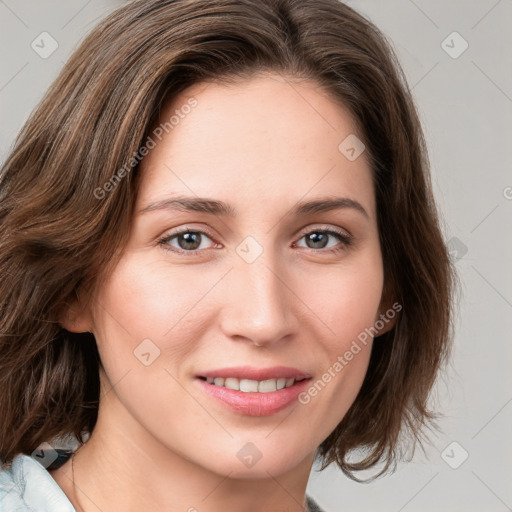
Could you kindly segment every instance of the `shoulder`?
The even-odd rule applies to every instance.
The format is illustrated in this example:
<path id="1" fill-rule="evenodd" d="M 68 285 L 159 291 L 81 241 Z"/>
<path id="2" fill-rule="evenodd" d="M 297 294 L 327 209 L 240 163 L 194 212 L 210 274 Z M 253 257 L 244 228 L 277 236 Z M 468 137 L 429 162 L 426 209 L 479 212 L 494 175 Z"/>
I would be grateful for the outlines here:
<path id="1" fill-rule="evenodd" d="M 10 468 L 0 470 L 0 512 L 76 512 L 65 494 L 43 465 L 27 454 L 18 454 L 13 460 Z"/>

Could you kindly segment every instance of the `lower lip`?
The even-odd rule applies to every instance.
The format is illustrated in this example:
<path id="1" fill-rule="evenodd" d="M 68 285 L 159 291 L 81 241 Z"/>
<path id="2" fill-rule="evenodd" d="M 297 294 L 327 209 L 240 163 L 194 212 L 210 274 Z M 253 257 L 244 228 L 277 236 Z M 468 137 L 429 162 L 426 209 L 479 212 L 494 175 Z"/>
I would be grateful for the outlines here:
<path id="1" fill-rule="evenodd" d="M 210 384 L 201 379 L 197 379 L 199 383 L 207 394 L 213 398 L 219 401 L 235 412 L 243 415 L 254 416 L 268 416 L 276 413 L 288 407 L 297 401 L 298 395 L 308 386 L 310 379 L 297 382 L 292 386 L 271 392 L 266 393 L 244 392 Z"/>

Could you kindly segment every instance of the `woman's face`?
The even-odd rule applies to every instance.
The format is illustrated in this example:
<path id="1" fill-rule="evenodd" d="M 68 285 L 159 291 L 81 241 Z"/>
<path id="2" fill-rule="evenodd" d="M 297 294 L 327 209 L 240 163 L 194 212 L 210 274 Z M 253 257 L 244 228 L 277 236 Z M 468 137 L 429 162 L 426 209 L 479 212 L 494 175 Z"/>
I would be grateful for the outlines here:
<path id="1" fill-rule="evenodd" d="M 383 272 L 371 171 L 356 135 L 358 131 L 348 111 L 333 103 L 314 83 L 261 74 L 237 85 L 198 84 L 185 91 L 161 112 L 162 125 L 141 165 L 141 185 L 129 241 L 113 273 L 101 283 L 92 305 L 81 319 L 94 332 L 105 373 L 101 373 L 102 385 L 112 389 L 102 396 L 97 430 L 115 424 L 115 432 L 103 431 L 103 438 L 119 434 L 148 456 L 184 459 L 212 472 L 244 478 L 276 476 L 312 460 L 315 449 L 333 431 L 355 399 L 367 369 L 372 339 L 361 335 L 380 318 Z M 324 201 L 339 201 L 338 207 L 325 207 Z"/>

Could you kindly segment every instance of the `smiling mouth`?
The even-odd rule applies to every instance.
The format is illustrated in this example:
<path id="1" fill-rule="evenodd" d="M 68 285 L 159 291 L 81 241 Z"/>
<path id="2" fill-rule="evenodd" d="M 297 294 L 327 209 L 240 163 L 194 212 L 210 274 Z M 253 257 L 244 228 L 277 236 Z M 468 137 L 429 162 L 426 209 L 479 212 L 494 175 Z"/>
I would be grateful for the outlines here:
<path id="1" fill-rule="evenodd" d="M 241 379 L 230 377 L 226 378 L 220 377 L 207 377 L 199 376 L 200 379 L 213 386 L 221 387 L 227 389 L 249 393 L 268 393 L 278 391 L 282 389 L 291 387 L 296 383 L 309 379 L 307 378 L 298 379 L 281 377 L 283 378 L 261 380 Z"/>

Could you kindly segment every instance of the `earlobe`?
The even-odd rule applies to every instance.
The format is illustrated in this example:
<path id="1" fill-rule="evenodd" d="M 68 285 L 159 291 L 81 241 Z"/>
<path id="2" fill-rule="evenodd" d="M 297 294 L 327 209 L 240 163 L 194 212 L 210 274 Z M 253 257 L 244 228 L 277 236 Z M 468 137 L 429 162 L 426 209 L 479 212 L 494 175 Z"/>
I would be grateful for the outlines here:
<path id="1" fill-rule="evenodd" d="M 65 329 L 71 332 L 77 333 L 92 332 L 92 324 L 89 313 L 80 305 L 78 301 L 74 301 L 71 305 L 67 303 L 59 318 L 59 324 Z"/>
<path id="2" fill-rule="evenodd" d="M 395 326 L 399 312 L 403 308 L 397 301 L 393 302 L 393 294 L 386 286 L 382 296 L 378 314 L 375 320 L 375 328 L 377 331 L 375 338 L 391 330 Z"/>
<path id="3" fill-rule="evenodd" d="M 375 327 L 377 331 L 375 337 L 381 336 L 383 334 L 391 330 L 396 324 L 397 312 L 393 307 L 386 309 L 380 309 L 379 314 L 376 319 L 375 323 Z"/>

